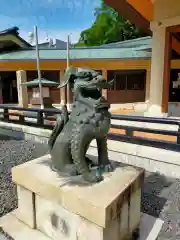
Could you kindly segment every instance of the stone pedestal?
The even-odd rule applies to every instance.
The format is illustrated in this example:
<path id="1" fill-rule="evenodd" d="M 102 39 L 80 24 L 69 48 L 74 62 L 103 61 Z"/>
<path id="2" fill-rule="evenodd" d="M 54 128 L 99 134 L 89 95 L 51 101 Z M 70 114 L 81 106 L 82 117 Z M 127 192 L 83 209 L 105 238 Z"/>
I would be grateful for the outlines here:
<path id="1" fill-rule="evenodd" d="M 64 174 L 58 174 L 51 169 L 50 164 L 50 156 L 47 155 L 16 167 L 12 168 L 12 175 L 13 181 L 18 185 L 18 198 L 19 200 L 18 209 L 0 219 L 0 227 L 15 239 L 33 239 L 74 240 L 117 240 L 132 239 L 132 237 L 139 227 L 140 221 L 141 186 L 144 179 L 144 171 L 130 166 L 121 166 L 117 163 L 113 163 L 116 167 L 115 172 L 106 174 L 104 180 L 99 183 L 91 185 L 84 181 L 81 176 L 71 177 Z"/>

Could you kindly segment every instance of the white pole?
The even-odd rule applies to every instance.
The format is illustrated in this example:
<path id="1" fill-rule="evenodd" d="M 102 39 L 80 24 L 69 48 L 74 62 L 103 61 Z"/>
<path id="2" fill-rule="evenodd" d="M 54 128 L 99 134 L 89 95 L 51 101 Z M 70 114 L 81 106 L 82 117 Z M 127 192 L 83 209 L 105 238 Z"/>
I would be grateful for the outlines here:
<path id="1" fill-rule="evenodd" d="M 68 34 L 67 41 L 67 69 L 69 67 L 70 63 L 70 48 L 69 50 L 70 44 L 70 37 Z M 67 95 L 67 108 L 70 109 L 70 105 L 69 100 L 70 102 L 70 87 L 68 83 L 67 86 L 66 90 L 67 92 L 66 91 Z"/>
<path id="2" fill-rule="evenodd" d="M 67 69 L 69 67 L 70 57 L 70 48 L 69 50 L 70 44 L 70 37 L 68 34 L 67 43 Z"/>
<path id="3" fill-rule="evenodd" d="M 39 85 L 40 99 L 41 109 L 43 109 L 44 108 L 43 99 L 42 85 L 41 81 L 41 77 L 40 64 L 39 50 L 38 43 L 38 34 L 37 25 L 36 27 L 35 25 L 34 30 L 36 45 L 36 52 L 37 68 L 38 75 Z"/>

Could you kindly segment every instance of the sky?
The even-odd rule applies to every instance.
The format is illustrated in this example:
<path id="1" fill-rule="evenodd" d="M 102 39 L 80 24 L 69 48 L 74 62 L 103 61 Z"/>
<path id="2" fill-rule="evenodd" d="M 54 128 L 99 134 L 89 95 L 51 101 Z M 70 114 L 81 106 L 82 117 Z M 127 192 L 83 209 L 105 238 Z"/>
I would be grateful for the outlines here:
<path id="1" fill-rule="evenodd" d="M 94 8 L 99 6 L 100 0 L 1 0 L 0 17 L 0 31 L 10 27 L 16 26 L 20 28 L 19 29 L 20 36 L 26 40 L 28 40 L 28 33 L 34 31 L 34 26 L 37 25 L 38 29 L 38 34 L 39 42 L 43 42 L 47 37 L 52 38 L 57 38 L 66 41 L 69 33 L 72 44 L 78 41 L 81 31 L 91 26 L 95 18 L 94 15 Z"/>

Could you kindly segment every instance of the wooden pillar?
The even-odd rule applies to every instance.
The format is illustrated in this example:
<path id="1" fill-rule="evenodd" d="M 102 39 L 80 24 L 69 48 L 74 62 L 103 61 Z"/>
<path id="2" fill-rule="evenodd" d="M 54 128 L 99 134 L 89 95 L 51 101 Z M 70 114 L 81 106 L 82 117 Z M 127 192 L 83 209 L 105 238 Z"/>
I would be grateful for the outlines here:
<path id="1" fill-rule="evenodd" d="M 145 101 L 149 101 L 150 95 L 150 80 L 151 70 L 148 68 L 146 71 L 146 84 L 145 97 Z"/>
<path id="2" fill-rule="evenodd" d="M 171 45 L 172 39 L 172 37 L 170 32 L 167 27 L 166 30 L 166 37 L 165 41 L 164 58 L 164 65 L 163 80 L 163 84 L 162 101 L 162 111 L 163 113 L 167 113 L 168 111 L 169 92 L 170 77 L 171 61 L 172 43 Z"/>
<path id="3" fill-rule="evenodd" d="M 171 46 L 169 45 L 170 41 L 170 36 L 167 32 L 167 28 L 164 26 L 162 26 L 157 23 L 153 23 L 151 26 L 152 32 L 153 30 L 152 47 L 151 69 L 150 85 L 149 104 L 148 115 L 151 116 L 161 116 L 165 114 L 163 113 L 167 113 L 168 106 L 169 84 L 170 59 L 170 50 Z"/>
<path id="4" fill-rule="evenodd" d="M 102 95 L 107 101 L 108 99 L 107 100 L 108 97 L 108 92 L 107 91 L 109 90 L 105 89 L 102 89 Z M 102 72 L 103 75 L 105 80 L 109 80 L 107 78 L 107 69 L 103 69 Z"/>
<path id="5" fill-rule="evenodd" d="M 66 103 L 66 87 L 62 87 L 64 88 L 60 88 L 60 103 L 61 105 L 65 105 Z M 63 83 L 63 79 L 65 70 L 63 68 L 60 72 L 60 84 L 62 84 Z"/>
<path id="6" fill-rule="evenodd" d="M 18 98 L 18 102 L 20 107 L 28 108 L 28 95 L 27 86 L 20 85 L 23 84 L 21 83 L 27 82 L 27 78 L 26 71 L 22 70 L 18 70 L 20 71 L 16 71 L 17 83 Z"/>

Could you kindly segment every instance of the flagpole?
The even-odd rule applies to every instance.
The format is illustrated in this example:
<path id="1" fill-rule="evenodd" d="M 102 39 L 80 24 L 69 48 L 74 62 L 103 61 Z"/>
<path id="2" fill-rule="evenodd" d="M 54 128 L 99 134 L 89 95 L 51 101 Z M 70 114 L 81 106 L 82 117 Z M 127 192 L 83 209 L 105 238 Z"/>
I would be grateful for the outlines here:
<path id="1" fill-rule="evenodd" d="M 69 50 L 70 44 L 70 35 L 68 35 L 67 40 L 67 62 L 66 64 L 67 66 L 66 65 L 67 69 L 70 65 L 70 48 Z M 68 103 L 67 108 L 70 109 L 70 102 L 69 104 L 70 98 L 70 87 L 68 82 L 66 90 L 67 92 L 66 91 L 67 95 L 67 105 Z"/>
<path id="2" fill-rule="evenodd" d="M 39 51 L 38 40 L 38 33 L 37 26 L 34 27 L 34 31 L 36 46 L 36 54 L 37 66 L 37 70 L 39 83 L 39 87 L 40 99 L 41 109 L 44 109 L 43 98 L 42 86 L 41 79 L 40 63 Z"/>
<path id="3" fill-rule="evenodd" d="M 70 52 L 69 48 L 70 44 L 70 37 L 68 34 L 67 43 L 67 69 L 69 67 L 70 61 Z"/>

